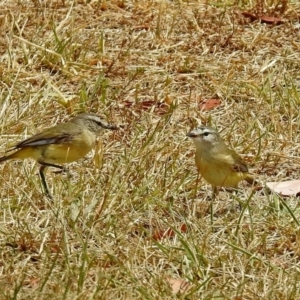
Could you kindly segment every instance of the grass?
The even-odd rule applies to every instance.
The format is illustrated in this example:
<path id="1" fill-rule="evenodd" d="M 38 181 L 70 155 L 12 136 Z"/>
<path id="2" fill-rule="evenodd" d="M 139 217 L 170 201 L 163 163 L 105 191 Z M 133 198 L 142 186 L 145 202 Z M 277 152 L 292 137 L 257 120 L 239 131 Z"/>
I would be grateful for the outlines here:
<path id="1" fill-rule="evenodd" d="M 194 146 L 185 134 L 197 124 L 210 124 L 218 128 L 226 142 L 242 155 L 255 177 L 261 182 L 294 179 L 299 177 L 299 35 L 299 3 L 291 0 L 281 12 L 279 4 L 285 7 L 286 1 L 119 1 L 66 1 L 58 2 L 25 1 L 18 3 L 8 0 L 1 4 L 1 69 L 0 127 L 1 153 L 18 141 L 45 128 L 64 121 L 81 111 L 95 112 L 106 117 L 112 123 L 123 125 L 120 131 L 103 133 L 94 152 L 78 162 L 68 165 L 73 178 L 47 171 L 47 181 L 54 197 L 53 202 L 44 197 L 36 164 L 30 160 L 5 162 L 0 167 L 0 299 L 214 299 L 297 299 L 299 295 L 299 206 L 297 197 L 282 198 L 265 190 L 257 191 L 243 183 L 238 194 L 221 191 L 213 205 L 213 217 L 210 212 L 211 187 L 198 177 L 194 161 Z M 278 25 L 270 25 L 250 20 L 241 15 L 241 11 L 261 11 L 282 18 L 284 22 Z M 199 105 L 203 99 L 221 99 L 221 106 L 209 111 L 201 111 Z M 170 279 L 189 284 L 175 295 L 170 285 Z"/>

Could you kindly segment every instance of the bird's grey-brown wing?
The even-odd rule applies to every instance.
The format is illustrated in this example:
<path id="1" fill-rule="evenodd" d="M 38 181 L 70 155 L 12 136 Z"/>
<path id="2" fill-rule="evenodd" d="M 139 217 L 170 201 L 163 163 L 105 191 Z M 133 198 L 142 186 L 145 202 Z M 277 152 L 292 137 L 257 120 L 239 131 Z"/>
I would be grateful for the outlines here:
<path id="1" fill-rule="evenodd" d="M 231 150 L 230 150 L 235 162 L 232 166 L 232 170 L 236 172 L 248 173 L 249 172 L 248 168 L 246 164 L 243 160 L 235 151 Z"/>
<path id="2" fill-rule="evenodd" d="M 222 153 L 222 155 L 220 159 L 220 164 L 225 164 L 229 165 L 229 166 L 233 172 L 237 172 L 248 173 L 248 168 L 246 164 L 240 156 L 233 150 L 227 147 L 225 143 L 221 140 L 220 139 L 217 151 L 218 152 Z M 214 156 L 217 158 L 217 155 Z"/>
<path id="3" fill-rule="evenodd" d="M 80 132 L 79 128 L 77 129 L 75 124 L 71 123 L 67 122 L 69 123 L 65 123 L 57 125 L 31 137 L 16 144 L 13 149 L 38 146 L 53 144 L 61 144 L 70 142 L 72 140 L 73 136 Z"/>

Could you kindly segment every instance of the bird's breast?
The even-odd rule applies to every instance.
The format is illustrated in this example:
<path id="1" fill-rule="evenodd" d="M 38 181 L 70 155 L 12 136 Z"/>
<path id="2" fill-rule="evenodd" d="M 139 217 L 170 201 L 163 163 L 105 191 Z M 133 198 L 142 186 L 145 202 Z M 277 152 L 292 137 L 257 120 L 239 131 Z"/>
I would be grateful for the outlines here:
<path id="1" fill-rule="evenodd" d="M 96 135 L 88 131 L 83 131 L 79 134 L 74 135 L 67 143 L 53 144 L 42 146 L 42 156 L 43 156 L 42 160 L 47 163 L 58 163 L 56 164 L 69 163 L 78 160 L 82 158 L 90 152 L 94 146 L 96 141 Z"/>
<path id="2" fill-rule="evenodd" d="M 237 172 L 233 170 L 231 166 L 233 161 L 228 157 L 223 157 L 223 159 L 217 158 L 212 155 L 208 156 L 196 152 L 196 165 L 201 175 L 206 181 L 214 186 L 237 187 L 238 183 L 246 177 L 248 173 Z"/>

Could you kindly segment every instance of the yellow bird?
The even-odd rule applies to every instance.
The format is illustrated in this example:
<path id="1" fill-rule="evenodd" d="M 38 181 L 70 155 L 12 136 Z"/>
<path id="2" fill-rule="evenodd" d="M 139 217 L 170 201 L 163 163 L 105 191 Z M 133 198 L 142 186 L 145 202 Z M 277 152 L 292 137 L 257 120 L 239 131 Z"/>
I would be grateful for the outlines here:
<path id="1" fill-rule="evenodd" d="M 245 180 L 250 184 L 255 183 L 254 179 L 249 175 L 247 165 L 237 153 L 233 150 L 228 148 L 217 131 L 213 128 L 206 126 L 200 126 L 191 131 L 186 135 L 193 140 L 196 147 L 195 161 L 199 172 L 204 179 L 213 186 L 214 195 L 218 186 L 225 187 L 238 188 L 239 181 Z"/>
<path id="2" fill-rule="evenodd" d="M 90 152 L 95 145 L 98 134 L 104 129 L 116 130 L 118 127 L 107 123 L 104 119 L 93 113 L 83 113 L 66 122 L 47 129 L 27 139 L 20 142 L 10 149 L 8 151 L 18 150 L 11 154 L 1 157 L 0 158 L 0 162 L 1 162 L 11 159 L 23 159 L 30 158 L 36 160 L 41 166 L 39 171 L 44 189 L 47 196 L 51 197 L 45 178 L 44 170 L 48 167 L 54 167 L 64 171 L 64 167 L 57 164 L 69 163 L 80 159 Z"/>

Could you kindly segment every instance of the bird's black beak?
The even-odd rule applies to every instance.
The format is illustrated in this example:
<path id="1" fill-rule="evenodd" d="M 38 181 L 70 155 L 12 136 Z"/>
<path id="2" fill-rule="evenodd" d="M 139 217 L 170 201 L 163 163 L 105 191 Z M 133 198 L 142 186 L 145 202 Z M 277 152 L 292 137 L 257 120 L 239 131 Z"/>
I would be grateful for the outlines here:
<path id="1" fill-rule="evenodd" d="M 190 132 L 185 135 L 191 138 L 198 136 L 195 134 L 196 133 Z"/>
<path id="2" fill-rule="evenodd" d="M 119 129 L 119 127 L 115 125 L 108 124 L 102 127 L 106 128 L 104 129 L 117 130 Z"/>

